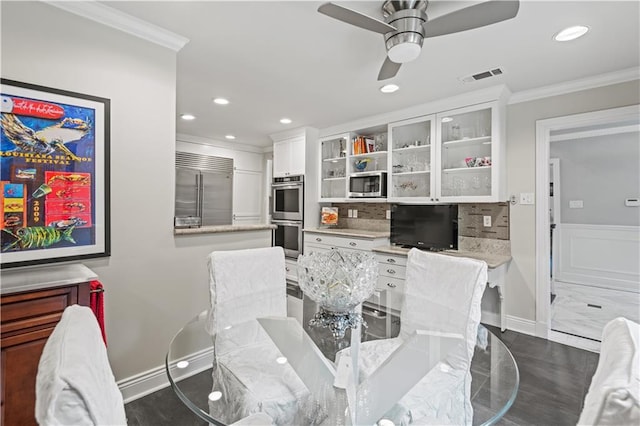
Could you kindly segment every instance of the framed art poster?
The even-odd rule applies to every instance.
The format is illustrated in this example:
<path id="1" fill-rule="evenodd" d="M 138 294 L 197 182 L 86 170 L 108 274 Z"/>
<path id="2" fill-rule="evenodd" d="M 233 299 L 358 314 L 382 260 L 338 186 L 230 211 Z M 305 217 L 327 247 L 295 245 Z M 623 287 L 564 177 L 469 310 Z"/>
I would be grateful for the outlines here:
<path id="1" fill-rule="evenodd" d="M 110 103 L 109 99 L 3 79 L 0 82 L 0 220 L 0 263 L 3 268 L 110 256 L 109 213 L 109 163 Z"/>

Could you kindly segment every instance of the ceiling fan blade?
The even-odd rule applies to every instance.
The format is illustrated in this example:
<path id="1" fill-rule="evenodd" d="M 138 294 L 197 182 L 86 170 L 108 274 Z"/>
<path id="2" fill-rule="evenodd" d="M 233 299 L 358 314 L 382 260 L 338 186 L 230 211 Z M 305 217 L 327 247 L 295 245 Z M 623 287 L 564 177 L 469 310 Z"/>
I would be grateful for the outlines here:
<path id="1" fill-rule="evenodd" d="M 387 57 L 384 62 L 382 66 L 378 75 L 378 81 L 385 80 L 394 77 L 398 72 L 402 64 L 393 62 Z"/>
<path id="2" fill-rule="evenodd" d="M 385 34 L 391 31 L 396 31 L 396 28 L 380 20 L 373 18 L 351 9 L 331 3 L 325 3 L 318 8 L 318 12 L 341 21 L 364 29 L 383 34 Z"/>
<path id="3" fill-rule="evenodd" d="M 517 15 L 519 8 L 519 1 L 490 0 L 485 2 L 479 3 L 447 14 L 424 23 L 425 33 L 425 37 L 434 37 L 463 31 L 488 25 L 513 18 Z"/>

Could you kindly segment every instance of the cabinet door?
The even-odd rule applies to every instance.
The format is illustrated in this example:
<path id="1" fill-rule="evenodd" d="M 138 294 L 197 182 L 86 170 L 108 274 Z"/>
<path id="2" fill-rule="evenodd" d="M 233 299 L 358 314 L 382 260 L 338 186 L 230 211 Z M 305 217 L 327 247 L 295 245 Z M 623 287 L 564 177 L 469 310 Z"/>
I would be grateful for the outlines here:
<path id="1" fill-rule="evenodd" d="M 437 196 L 439 201 L 452 202 L 491 201 L 498 201 L 499 162 L 504 161 L 499 154 L 500 144 L 500 133 L 496 122 L 497 112 L 497 103 L 489 103 L 477 106 L 446 112 L 437 115 L 438 129 L 438 149 L 439 183 Z"/>
<path id="2" fill-rule="evenodd" d="M 283 141 L 274 142 L 273 147 L 273 177 L 285 177 L 289 171 L 290 158 L 289 145 L 288 139 Z"/>
<path id="3" fill-rule="evenodd" d="M 435 116 L 427 116 L 390 124 L 389 129 L 389 137 L 391 156 L 389 168 L 391 178 L 388 183 L 388 196 L 394 201 L 405 202 L 409 201 L 422 202 L 434 201 L 435 188 L 437 179 L 433 175 L 433 164 L 435 157 L 435 129 L 434 122 Z"/>
<path id="4" fill-rule="evenodd" d="M 322 139 L 320 142 L 320 157 L 321 161 L 320 170 L 320 200 L 325 201 L 338 200 L 346 198 L 347 178 L 347 146 L 349 139 L 349 134 L 344 134 Z"/>
<path id="5" fill-rule="evenodd" d="M 236 170 L 234 172 L 233 211 L 234 219 L 245 217 L 251 217 L 260 218 L 262 214 L 263 196 L 262 191 L 263 185 L 262 174 L 261 172 L 246 170 Z"/>
<path id="6" fill-rule="evenodd" d="M 301 136 L 279 141 L 274 143 L 273 173 L 274 177 L 281 177 L 299 175 L 304 175 L 305 169 L 305 136 Z"/>

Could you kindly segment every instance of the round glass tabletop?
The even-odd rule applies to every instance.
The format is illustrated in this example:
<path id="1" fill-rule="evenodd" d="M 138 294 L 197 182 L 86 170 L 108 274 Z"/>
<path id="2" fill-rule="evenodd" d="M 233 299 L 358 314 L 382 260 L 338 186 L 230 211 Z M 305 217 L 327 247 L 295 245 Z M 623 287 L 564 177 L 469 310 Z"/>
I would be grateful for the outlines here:
<path id="1" fill-rule="evenodd" d="M 363 423 L 356 420 L 366 418 L 353 414 L 349 415 L 349 407 L 358 404 L 362 407 L 362 395 L 388 393 L 390 389 L 398 387 L 399 375 L 394 375 L 392 368 L 406 368 L 408 361 L 395 367 L 385 364 L 390 370 L 378 377 L 394 377 L 393 383 L 379 379 L 380 385 L 372 381 L 368 392 L 360 392 L 355 400 L 350 398 L 348 385 L 344 390 L 336 387 L 338 380 L 334 382 L 337 366 L 325 356 L 327 352 L 319 333 L 307 333 L 295 319 L 270 317 L 247 325 L 233 326 L 238 336 L 252 336 L 257 325 L 274 342 L 282 355 L 275 359 L 276 363 L 289 365 L 311 391 L 313 386 L 321 388 L 321 399 L 331 399 L 331 403 L 323 402 L 335 415 L 328 424 L 368 424 L 377 422 L 367 420 Z M 214 365 L 214 348 L 219 356 L 228 349 L 221 343 L 220 331 L 217 336 L 210 332 L 208 311 L 203 311 L 186 324 L 173 338 L 166 356 L 166 371 L 172 388 L 184 404 L 198 417 L 214 425 L 225 425 L 233 422 L 220 418 L 215 404 L 224 404 L 234 398 L 223 394 L 224 386 L 217 385 L 212 369 Z M 470 397 L 473 408 L 473 425 L 491 425 L 498 421 L 508 410 L 515 400 L 519 383 L 519 375 L 516 363 L 510 351 L 497 336 L 481 325 L 470 368 L 472 380 Z M 442 352 L 434 355 L 438 361 L 445 351 L 450 349 L 440 337 L 430 336 L 426 344 L 430 349 L 437 348 Z M 375 397 L 365 404 L 384 406 L 384 398 Z M 246 351 L 234 352 L 234 362 L 240 362 Z M 248 364 L 257 358 L 247 358 Z M 379 418 L 374 409 L 373 418 Z M 371 392 L 371 388 L 384 390 Z M 351 388 L 356 396 L 356 388 Z"/>

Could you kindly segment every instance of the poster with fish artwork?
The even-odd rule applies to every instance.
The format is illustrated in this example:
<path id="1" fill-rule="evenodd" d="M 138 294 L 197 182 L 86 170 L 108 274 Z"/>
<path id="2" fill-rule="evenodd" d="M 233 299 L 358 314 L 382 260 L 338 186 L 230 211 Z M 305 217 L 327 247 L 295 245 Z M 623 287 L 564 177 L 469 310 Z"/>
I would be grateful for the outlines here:
<path id="1" fill-rule="evenodd" d="M 2 78 L 0 89 L 0 267 L 6 268 L 110 256 L 109 226 L 109 169 L 110 99 L 9 80 Z"/>

